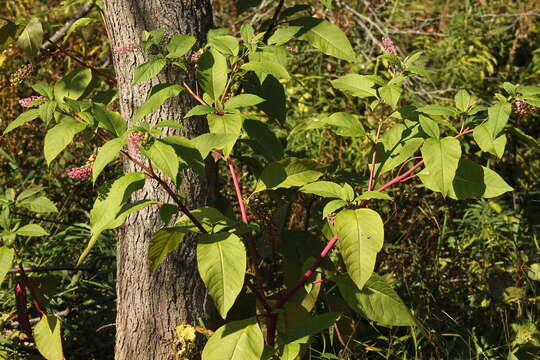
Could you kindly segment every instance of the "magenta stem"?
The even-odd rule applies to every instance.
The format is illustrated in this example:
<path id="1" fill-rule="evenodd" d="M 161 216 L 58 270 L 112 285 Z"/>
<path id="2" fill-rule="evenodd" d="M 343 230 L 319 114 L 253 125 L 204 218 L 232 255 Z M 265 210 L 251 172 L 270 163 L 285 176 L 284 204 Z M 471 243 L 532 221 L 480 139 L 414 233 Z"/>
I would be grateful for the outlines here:
<path id="1" fill-rule="evenodd" d="M 338 236 L 334 234 L 334 237 L 330 240 L 322 251 L 319 256 L 312 265 L 302 276 L 294 286 L 287 290 L 285 294 L 280 297 L 274 306 L 274 309 L 280 309 L 294 294 L 297 290 L 304 286 L 307 281 L 313 274 L 318 267 L 335 245 L 338 240 Z"/>

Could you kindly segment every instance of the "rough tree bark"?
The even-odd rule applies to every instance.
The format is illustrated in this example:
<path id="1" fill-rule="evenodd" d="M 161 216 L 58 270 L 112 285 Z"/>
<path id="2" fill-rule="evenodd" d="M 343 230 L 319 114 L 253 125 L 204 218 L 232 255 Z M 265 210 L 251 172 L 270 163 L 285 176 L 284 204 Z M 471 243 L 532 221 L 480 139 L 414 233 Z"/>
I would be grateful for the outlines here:
<path id="1" fill-rule="evenodd" d="M 214 313 L 213 305 L 197 272 L 194 238 L 186 238 L 176 252 L 170 254 L 155 273 L 150 273 L 147 260 L 147 254 L 150 236 L 162 226 L 156 208 L 152 206 L 128 218 L 121 231 L 118 246 L 116 343 L 115 358 L 119 360 L 151 360 L 174 359 L 172 348 L 175 336 L 175 327 L 182 323 L 197 324 L 199 318 L 212 318 Z M 199 47 L 204 43 L 208 29 L 213 25 L 210 0 L 104 0 L 104 15 L 112 48 L 139 42 L 142 31 L 164 28 L 169 36 L 176 33 L 189 34 L 197 38 Z M 113 59 L 117 78 L 121 113 L 125 119 L 131 119 L 138 106 L 143 103 L 151 86 L 160 83 L 182 83 L 181 75 L 172 69 L 168 69 L 156 79 L 144 84 L 132 85 L 133 72 L 136 66 L 148 60 L 141 50 L 124 54 L 115 54 Z M 192 172 L 184 172 L 180 192 L 186 194 L 185 205 L 191 210 L 213 201 L 211 195 L 215 187 L 211 176 L 200 178 Z M 152 125 L 162 120 L 181 120 L 183 116 L 194 104 L 186 94 L 167 102 L 159 110 L 146 118 Z M 154 182 L 147 180 L 144 189 L 136 194 L 136 200 L 141 198 L 156 199 L 172 203 L 166 193 Z M 184 122 L 185 129 L 180 134 L 191 138 L 207 131 L 205 122 L 201 120 Z M 125 164 L 125 171 L 135 171 L 131 164 Z M 185 79 L 190 83 L 194 79 Z"/>

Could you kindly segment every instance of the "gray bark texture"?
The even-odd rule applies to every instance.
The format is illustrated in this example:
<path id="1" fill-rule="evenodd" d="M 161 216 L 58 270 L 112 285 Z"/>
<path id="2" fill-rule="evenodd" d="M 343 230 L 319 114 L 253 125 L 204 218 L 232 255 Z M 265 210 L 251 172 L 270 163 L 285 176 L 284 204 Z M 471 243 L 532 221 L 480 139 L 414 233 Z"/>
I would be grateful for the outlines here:
<path id="1" fill-rule="evenodd" d="M 150 272 L 147 259 L 150 237 L 160 228 L 164 226 L 159 217 L 154 205 L 129 217 L 121 230 L 118 245 L 116 344 L 115 360 L 151 360 L 174 359 L 175 327 L 183 323 L 198 325 L 198 318 L 211 319 L 215 317 L 215 308 L 198 274 L 195 250 L 195 240 L 193 236 L 186 237 L 177 250 L 169 255 L 154 273 Z M 204 44 L 207 31 L 213 24 L 210 0 L 104 0 L 104 12 L 106 25 L 112 48 L 139 43 L 143 30 L 165 29 L 168 37 L 175 34 L 189 34 L 199 39 L 196 47 Z M 112 55 L 118 84 L 120 108 L 123 117 L 129 120 L 144 101 L 150 88 L 159 83 L 182 83 L 182 74 L 172 69 L 167 69 L 155 79 L 142 84 L 132 85 L 134 68 L 151 58 L 138 49 L 130 53 Z M 212 174 L 203 179 L 190 170 L 182 172 L 183 178 L 179 191 L 188 197 L 183 201 L 188 209 L 194 209 L 212 202 L 215 186 Z M 170 99 L 157 111 L 144 119 L 153 124 L 165 120 L 175 120 L 182 123 L 183 115 L 195 104 L 185 91 L 179 98 Z M 153 181 L 147 180 L 145 187 L 134 195 L 134 200 L 145 198 L 173 203 L 172 199 Z M 189 118 L 181 135 L 191 138 L 207 131 L 206 120 Z M 125 163 L 125 171 L 141 171 L 131 164 Z M 192 83 L 195 77 L 190 75 L 186 82 Z M 168 134 L 179 134 L 177 129 Z"/>

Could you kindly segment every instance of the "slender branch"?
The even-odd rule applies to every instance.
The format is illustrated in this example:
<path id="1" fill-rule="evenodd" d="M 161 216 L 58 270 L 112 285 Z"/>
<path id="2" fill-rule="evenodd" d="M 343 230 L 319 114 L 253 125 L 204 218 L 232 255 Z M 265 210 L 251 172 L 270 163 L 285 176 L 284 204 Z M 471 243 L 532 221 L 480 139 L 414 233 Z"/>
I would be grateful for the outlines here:
<path id="1" fill-rule="evenodd" d="M 421 161 L 414 165 L 413 167 L 403 174 L 394 178 L 377 189 L 374 191 L 381 192 L 395 184 L 399 182 L 400 182 L 408 177 L 417 169 L 424 164 L 424 160 L 421 160 Z"/>
<path id="2" fill-rule="evenodd" d="M 311 266 L 302 276 L 295 285 L 287 290 L 285 294 L 280 297 L 276 303 L 273 308 L 275 309 L 279 309 L 293 296 L 296 291 L 304 286 L 308 279 L 309 279 L 338 241 L 338 237 L 336 234 L 327 244 L 318 257 Z"/>
<path id="3" fill-rule="evenodd" d="M 29 289 L 32 299 L 34 306 L 41 316 L 45 316 L 45 312 L 42 310 L 38 295 L 31 282 L 30 282 L 22 265 L 22 263 L 19 263 L 20 275 L 21 280 L 25 287 Z"/>
<path id="4" fill-rule="evenodd" d="M 94 269 L 88 266 L 82 266 L 78 267 L 73 265 L 56 265 L 58 266 L 38 267 L 24 267 L 23 269 L 25 273 L 31 272 L 35 272 L 39 273 L 41 272 L 58 271 L 62 270 L 83 271 L 93 271 Z M 13 268 L 7 271 L 11 274 L 16 273 L 21 273 L 21 268 Z"/>
<path id="5" fill-rule="evenodd" d="M 204 227 L 200 221 L 196 218 L 194 216 L 189 209 L 187 209 L 175 192 L 169 185 L 169 184 L 155 173 L 151 168 L 147 166 L 143 163 L 129 155 L 129 154 L 122 150 L 119 152 L 122 156 L 133 162 L 142 168 L 149 177 L 157 181 L 171 197 L 176 204 L 180 211 L 184 213 L 203 234 L 208 234 L 207 230 Z"/>
<path id="6" fill-rule="evenodd" d="M 268 28 L 265 33 L 264 38 L 263 36 L 262 42 L 266 44 L 268 40 L 273 33 L 275 28 L 276 28 L 279 16 L 280 13 L 285 1 L 284 0 L 280 0 L 279 4 L 277 6 Z"/>
<path id="7" fill-rule="evenodd" d="M 198 101 L 201 105 L 208 106 L 208 104 L 198 95 L 194 92 L 188 84 L 184 81 L 182 84 L 183 86 L 194 99 Z"/>
<path id="8" fill-rule="evenodd" d="M 58 41 L 65 36 L 73 23 L 87 15 L 94 7 L 94 2 L 90 2 L 83 5 L 80 9 L 78 13 L 77 13 L 71 18 L 59 29 L 49 38 L 54 41 Z M 47 49 L 51 44 L 48 40 L 42 44 L 41 49 Z"/>
<path id="9" fill-rule="evenodd" d="M 264 316 L 270 316 L 271 312 L 272 312 L 272 308 L 269 304 L 266 299 L 252 283 L 248 281 L 246 281 L 246 283 L 248 287 L 254 294 L 259 300 L 267 313 L 268 314 Z"/>
<path id="10" fill-rule="evenodd" d="M 45 219 L 30 215 L 17 212 L 12 212 L 13 215 L 21 216 L 26 218 L 50 223 L 59 225 L 63 225 L 81 228 L 82 229 L 88 229 L 87 227 L 79 225 L 56 220 Z"/>
<path id="11" fill-rule="evenodd" d="M 377 152 L 376 149 L 376 143 L 379 139 L 382 126 L 382 122 L 379 122 L 379 123 L 376 136 L 376 140 L 374 144 L 371 164 L 370 169 L 370 174 L 368 186 L 368 191 L 371 191 L 373 188 L 373 184 L 375 169 L 375 164 Z"/>
<path id="12" fill-rule="evenodd" d="M 265 309 L 269 308 L 271 309 L 267 302 L 265 295 L 263 281 L 258 264 L 259 262 L 255 244 L 252 233 L 249 230 L 246 234 L 246 240 L 248 251 L 248 255 L 253 266 L 255 274 L 256 290 L 255 294 L 259 293 L 259 297 Z M 231 175 L 240 209 L 242 221 L 247 225 L 249 221 L 247 216 L 247 212 L 244 201 L 237 175 L 236 170 L 232 161 L 229 157 L 226 161 Z"/>
<path id="13" fill-rule="evenodd" d="M 66 56 L 72 59 L 80 65 L 90 69 L 96 73 L 105 77 L 108 83 L 112 86 L 116 84 L 116 80 L 115 76 L 107 72 L 97 68 L 91 65 L 80 59 L 76 56 L 70 53 L 65 49 L 57 44 L 56 42 L 49 38 L 45 39 L 51 44 L 53 48 L 57 50 Z"/>

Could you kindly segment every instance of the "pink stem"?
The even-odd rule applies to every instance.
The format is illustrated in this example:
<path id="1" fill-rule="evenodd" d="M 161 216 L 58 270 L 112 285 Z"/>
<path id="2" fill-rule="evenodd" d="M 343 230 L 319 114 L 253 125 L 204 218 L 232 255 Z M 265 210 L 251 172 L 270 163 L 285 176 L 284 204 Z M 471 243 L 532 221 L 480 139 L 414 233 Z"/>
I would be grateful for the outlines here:
<path id="1" fill-rule="evenodd" d="M 327 255 L 335 245 L 338 239 L 338 235 L 334 235 L 334 237 L 328 242 L 326 246 L 322 251 L 319 256 L 312 265 L 302 276 L 294 286 L 287 290 L 285 294 L 280 297 L 274 306 L 274 309 L 280 309 L 294 294 L 297 290 L 304 286 L 307 281 L 312 275 Z"/>
<path id="2" fill-rule="evenodd" d="M 401 175 L 396 177 L 390 181 L 386 183 L 374 191 L 380 192 L 383 191 L 393 185 L 407 178 L 417 169 L 424 164 L 424 160 L 422 160 L 416 164 L 410 169 L 408 171 Z"/>
<path id="3" fill-rule="evenodd" d="M 227 159 L 227 164 L 232 177 L 232 178 L 236 193 L 239 204 L 241 215 L 242 221 L 246 224 L 248 224 L 247 212 L 245 206 L 239 183 L 234 166 L 232 162 L 229 157 L 229 159 Z"/>

